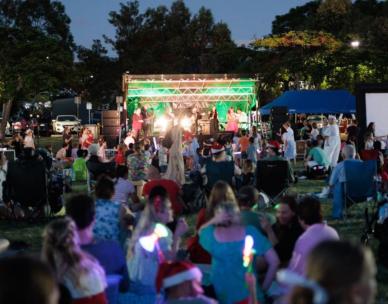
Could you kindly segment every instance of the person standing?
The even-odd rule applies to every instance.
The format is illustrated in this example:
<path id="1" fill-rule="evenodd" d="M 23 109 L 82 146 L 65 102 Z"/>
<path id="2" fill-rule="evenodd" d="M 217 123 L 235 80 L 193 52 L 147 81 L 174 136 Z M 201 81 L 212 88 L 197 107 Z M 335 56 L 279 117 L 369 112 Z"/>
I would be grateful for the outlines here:
<path id="1" fill-rule="evenodd" d="M 328 125 L 323 131 L 323 135 L 325 139 L 324 147 L 324 151 L 325 151 L 330 162 L 330 165 L 333 169 L 337 164 L 341 147 L 341 141 L 340 137 L 339 128 L 336 122 L 336 120 L 335 116 L 329 116 L 328 121 Z"/>
<path id="2" fill-rule="evenodd" d="M 217 113 L 216 107 L 212 107 L 212 110 L 209 115 L 210 123 L 210 133 L 211 135 L 216 134 L 219 130 L 218 111 Z"/>
<path id="3" fill-rule="evenodd" d="M 296 160 L 296 144 L 294 136 L 294 132 L 290 126 L 290 124 L 288 121 L 283 124 L 283 128 L 287 131 L 282 134 L 282 138 L 284 145 L 284 157 L 288 160 Z"/>
<path id="4" fill-rule="evenodd" d="M 24 148 L 30 148 L 35 149 L 35 145 L 33 135 L 33 131 L 31 129 L 27 129 L 26 132 L 26 134 L 24 140 Z"/>
<path id="5" fill-rule="evenodd" d="M 236 115 L 233 108 L 231 107 L 228 111 L 227 118 L 227 122 L 226 131 L 232 131 L 236 133 L 238 131 L 238 127 Z"/>
<path id="6" fill-rule="evenodd" d="M 142 130 L 143 120 L 141 114 L 141 110 L 139 107 L 138 110 L 137 108 L 132 116 L 132 130 L 134 134 L 134 135 L 136 139 L 139 135 L 141 130 Z"/>
<path id="7" fill-rule="evenodd" d="M 71 133 L 71 129 L 70 128 L 66 126 L 64 129 L 62 137 L 63 139 L 63 144 L 67 144 L 65 145 L 69 148 L 66 151 L 66 157 L 71 157 L 72 151 L 72 141 L 73 137 Z"/>

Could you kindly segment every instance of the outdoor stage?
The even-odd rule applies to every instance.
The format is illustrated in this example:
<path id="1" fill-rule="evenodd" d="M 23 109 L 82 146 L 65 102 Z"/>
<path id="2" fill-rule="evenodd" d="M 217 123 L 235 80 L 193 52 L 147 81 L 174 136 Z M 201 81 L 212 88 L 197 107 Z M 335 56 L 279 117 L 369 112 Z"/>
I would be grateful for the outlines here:
<path id="1" fill-rule="evenodd" d="M 166 132 L 172 118 L 179 120 L 181 125 L 187 125 L 194 122 L 191 120 L 194 113 L 198 113 L 196 121 L 197 126 L 196 133 L 201 133 L 205 135 L 211 135 L 206 133 L 210 133 L 209 123 L 209 114 L 214 106 L 217 109 L 220 131 L 224 130 L 227 122 L 227 115 L 228 109 L 232 107 L 237 113 L 238 109 L 247 114 L 248 120 L 245 127 L 249 128 L 252 123 L 256 122 L 257 112 L 252 112 L 253 107 L 258 108 L 257 91 L 257 79 L 240 75 L 224 74 L 185 74 L 163 75 L 139 75 L 123 74 L 123 90 L 125 94 L 125 99 L 124 108 L 129 120 L 129 126 L 135 109 L 144 107 L 149 111 L 152 109 L 154 115 L 153 120 L 153 133 L 160 134 Z"/>

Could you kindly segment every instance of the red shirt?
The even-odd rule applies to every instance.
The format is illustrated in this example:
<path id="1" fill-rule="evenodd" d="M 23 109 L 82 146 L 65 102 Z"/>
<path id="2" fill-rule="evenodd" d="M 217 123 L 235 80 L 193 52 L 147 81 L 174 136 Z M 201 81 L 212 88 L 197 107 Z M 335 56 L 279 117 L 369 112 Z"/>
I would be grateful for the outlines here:
<path id="1" fill-rule="evenodd" d="M 142 126 L 141 116 L 137 115 L 138 114 L 133 114 L 132 119 L 132 129 L 135 130 L 141 130 Z"/>
<path id="2" fill-rule="evenodd" d="M 161 186 L 165 188 L 167 192 L 175 215 L 182 213 L 182 206 L 178 200 L 178 196 L 180 191 L 180 189 L 178 185 L 175 181 L 166 179 L 160 179 L 156 180 L 152 180 L 146 183 L 143 188 L 143 196 L 149 196 L 150 193 L 152 189 L 156 186 Z"/>
<path id="3" fill-rule="evenodd" d="M 239 139 L 239 143 L 241 152 L 246 152 L 248 148 L 249 144 L 249 138 L 247 136 L 243 136 Z"/>

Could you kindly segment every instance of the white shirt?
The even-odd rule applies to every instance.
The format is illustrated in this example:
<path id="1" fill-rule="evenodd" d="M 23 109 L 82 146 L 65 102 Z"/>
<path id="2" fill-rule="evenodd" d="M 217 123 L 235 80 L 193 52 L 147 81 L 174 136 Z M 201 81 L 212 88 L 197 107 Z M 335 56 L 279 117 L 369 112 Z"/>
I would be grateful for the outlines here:
<path id="1" fill-rule="evenodd" d="M 127 146 L 129 146 L 130 143 L 135 144 L 135 141 L 133 137 L 131 136 L 127 136 L 124 140 L 124 144 Z"/>
<path id="2" fill-rule="evenodd" d="M 34 140 L 32 136 L 26 135 L 24 139 L 24 148 L 31 148 L 35 149 L 35 147 Z"/>
<path id="3" fill-rule="evenodd" d="M 318 129 L 312 129 L 311 134 L 312 141 L 313 140 L 317 140 L 317 135 L 318 137 L 319 133 Z"/>

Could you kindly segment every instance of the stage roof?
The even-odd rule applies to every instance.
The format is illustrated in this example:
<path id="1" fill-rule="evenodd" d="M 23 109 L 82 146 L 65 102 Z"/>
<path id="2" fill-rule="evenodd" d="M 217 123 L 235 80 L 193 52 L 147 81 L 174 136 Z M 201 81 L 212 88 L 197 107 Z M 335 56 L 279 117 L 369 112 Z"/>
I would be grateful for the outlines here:
<path id="1" fill-rule="evenodd" d="M 194 107 L 201 108 L 209 108 L 209 103 L 226 102 L 243 102 L 249 105 L 256 104 L 257 86 L 257 80 L 253 78 L 239 75 L 223 74 L 201 74 L 157 75 L 139 75 L 123 74 L 123 88 L 126 93 L 126 98 L 128 101 L 136 99 L 140 104 L 149 103 L 172 103 L 174 108 L 190 108 Z"/>
<path id="2" fill-rule="evenodd" d="M 298 91 L 288 91 L 270 103 L 259 109 L 262 115 L 269 115 L 272 107 L 279 106 L 286 106 L 289 110 L 289 114 L 300 114 L 304 113 L 309 114 L 339 114 L 356 113 L 356 102 L 355 97 L 345 90 L 302 90 Z"/>

